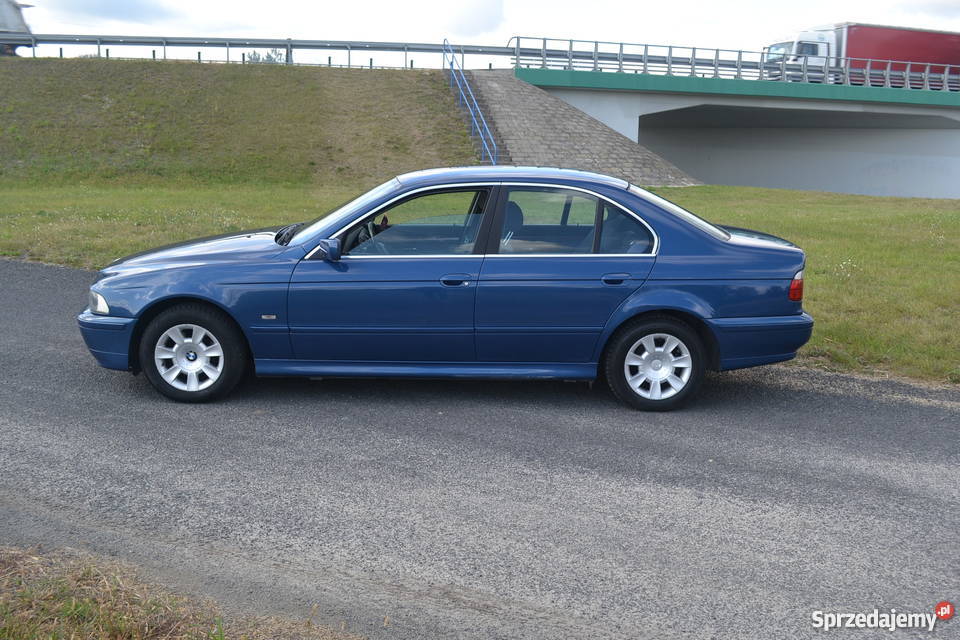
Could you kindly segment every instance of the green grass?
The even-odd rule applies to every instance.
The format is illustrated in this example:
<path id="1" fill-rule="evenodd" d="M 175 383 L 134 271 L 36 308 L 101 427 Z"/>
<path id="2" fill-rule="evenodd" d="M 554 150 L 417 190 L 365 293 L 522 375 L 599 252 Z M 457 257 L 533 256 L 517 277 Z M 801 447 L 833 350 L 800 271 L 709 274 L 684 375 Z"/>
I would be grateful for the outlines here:
<path id="1" fill-rule="evenodd" d="M 0 255 L 17 257 L 84 268 L 99 268 L 116 258 L 137 251 L 195 237 L 313 219 L 322 215 L 354 196 L 361 190 L 359 186 L 237 185 L 228 188 L 211 186 L 177 187 L 140 186 L 123 188 L 101 185 L 0 187 Z"/>
<path id="2" fill-rule="evenodd" d="M 807 251 L 804 307 L 815 317 L 816 325 L 811 343 L 802 350 L 802 361 L 842 370 L 885 372 L 934 381 L 960 383 L 960 212 L 960 200 L 890 198 L 739 187 L 708 186 L 689 188 L 659 188 L 656 192 L 715 222 L 758 229 L 789 239 Z"/>
<path id="3" fill-rule="evenodd" d="M 0 184 L 72 184 L 78 181 L 142 185 L 277 183 L 373 184 L 388 176 L 420 168 L 476 163 L 475 153 L 452 95 L 439 71 L 348 70 L 270 65 L 224 65 L 94 60 L 0 59 Z"/>
<path id="4" fill-rule="evenodd" d="M 184 597 L 142 580 L 132 567 L 70 550 L 46 551 L 0 547 L 0 639 L 9 640 L 361 640 L 356 635 L 315 624 L 312 620 L 296 621 L 271 617 L 243 617 L 226 621 L 215 603 Z"/>
<path id="5" fill-rule="evenodd" d="M 0 88 L 0 119 L 0 254 L 89 268 L 100 267 L 120 255 L 190 237 L 312 219 L 370 187 L 403 172 L 432 167 L 472 164 L 478 162 L 463 119 L 440 71 L 349 70 L 268 65 L 218 65 L 172 62 L 0 58 Z"/>

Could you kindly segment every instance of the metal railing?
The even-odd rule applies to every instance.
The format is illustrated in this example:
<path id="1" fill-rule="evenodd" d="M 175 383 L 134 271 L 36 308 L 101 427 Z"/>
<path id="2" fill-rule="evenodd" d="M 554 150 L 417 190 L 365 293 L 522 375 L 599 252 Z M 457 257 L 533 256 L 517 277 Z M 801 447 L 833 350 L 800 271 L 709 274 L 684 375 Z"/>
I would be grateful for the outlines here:
<path id="1" fill-rule="evenodd" d="M 500 57 L 511 61 L 514 67 L 603 71 L 660 75 L 867 86 L 960 92 L 960 66 L 892 60 L 793 55 L 774 57 L 768 52 L 659 45 L 517 36 L 510 39 L 507 46 L 458 45 L 425 43 L 286 39 L 280 38 L 214 38 L 4 33 L 1 42 L 31 47 L 35 57 L 38 45 L 78 45 L 96 47 L 98 57 L 103 47 L 159 47 L 165 59 L 167 48 L 217 48 L 225 50 L 225 62 L 240 61 L 231 58 L 231 49 L 278 49 L 284 52 L 286 64 L 295 64 L 295 52 L 325 50 L 346 52 L 346 67 L 374 67 L 372 59 L 355 64 L 353 56 L 373 52 L 404 53 L 403 67 L 409 66 L 409 53 L 444 54 L 450 49 L 460 54 L 462 71 L 464 56 Z"/>
<path id="2" fill-rule="evenodd" d="M 638 73 L 682 77 L 718 78 L 832 84 L 945 91 L 960 91 L 960 66 L 906 61 L 796 55 L 776 56 L 763 52 L 596 41 L 568 40 L 519 36 L 510 39 L 514 67 Z"/>
<path id="3" fill-rule="evenodd" d="M 470 119 L 471 127 L 470 134 L 479 138 L 481 149 L 481 161 L 489 161 L 493 166 L 497 164 L 499 157 L 499 151 L 496 143 L 463 70 L 462 61 L 464 54 L 462 47 L 459 53 L 461 60 L 457 59 L 458 53 L 445 38 L 443 45 L 443 57 L 444 69 L 448 72 L 451 89 L 455 86 L 459 105 L 465 109 Z"/>
<path id="4" fill-rule="evenodd" d="M 410 53 L 443 54 L 445 45 L 432 43 L 365 41 L 316 40 L 281 38 L 218 38 L 55 34 L 4 33 L 0 41 L 19 46 L 32 47 L 32 56 L 36 57 L 38 45 L 57 45 L 95 47 L 99 58 L 104 47 L 158 47 L 162 59 L 167 59 L 167 49 L 224 49 L 225 62 L 241 62 L 235 50 L 252 49 L 277 49 L 284 52 L 286 64 L 297 64 L 295 52 L 323 50 L 345 52 L 347 60 L 347 67 L 368 66 L 362 58 L 360 64 L 354 63 L 354 56 L 362 56 L 370 52 L 403 53 L 405 68 L 410 61 L 408 57 Z M 456 49 L 463 55 L 480 56 L 510 57 L 514 50 L 505 46 L 455 45 Z M 231 50 L 235 53 L 231 61 Z"/>

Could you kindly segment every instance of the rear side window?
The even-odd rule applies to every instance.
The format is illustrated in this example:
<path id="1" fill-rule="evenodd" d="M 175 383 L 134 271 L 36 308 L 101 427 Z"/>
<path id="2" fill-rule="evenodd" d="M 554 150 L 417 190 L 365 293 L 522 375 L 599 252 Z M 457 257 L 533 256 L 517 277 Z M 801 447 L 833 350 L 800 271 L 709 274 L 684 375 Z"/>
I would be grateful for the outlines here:
<path id="1" fill-rule="evenodd" d="M 498 250 L 500 254 L 530 255 L 559 254 L 608 254 L 651 253 L 654 244 L 653 234 L 641 221 L 610 203 L 588 193 L 567 189 L 547 187 L 509 187 L 502 216 Z"/>
<path id="2" fill-rule="evenodd" d="M 564 254 L 591 253 L 593 248 L 594 229 L 598 199 L 591 195 L 575 191 L 550 188 L 509 188 L 504 211 L 499 248 L 501 254 Z"/>

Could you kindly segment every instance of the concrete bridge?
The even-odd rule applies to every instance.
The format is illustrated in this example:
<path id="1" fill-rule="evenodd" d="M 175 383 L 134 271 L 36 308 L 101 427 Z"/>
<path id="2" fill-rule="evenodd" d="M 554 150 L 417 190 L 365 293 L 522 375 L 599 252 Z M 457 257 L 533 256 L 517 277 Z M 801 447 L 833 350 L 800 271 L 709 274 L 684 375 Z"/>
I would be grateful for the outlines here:
<path id="1" fill-rule="evenodd" d="M 746 185 L 894 196 L 960 198 L 960 91 L 915 88 L 841 85 L 544 68 L 516 68 L 515 77 L 548 92 L 665 159 L 694 178 L 706 183 Z"/>

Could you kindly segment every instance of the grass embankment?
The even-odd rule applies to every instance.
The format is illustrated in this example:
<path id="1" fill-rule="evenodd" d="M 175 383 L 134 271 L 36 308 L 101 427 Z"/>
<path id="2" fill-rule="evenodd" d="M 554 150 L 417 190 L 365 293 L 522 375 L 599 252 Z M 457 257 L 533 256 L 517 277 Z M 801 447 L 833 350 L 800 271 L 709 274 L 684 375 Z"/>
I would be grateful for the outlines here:
<path id="1" fill-rule="evenodd" d="M 0 186 L 0 254 L 84 268 L 98 268 L 123 255 L 185 239 L 316 218 L 362 191 L 358 186 L 302 185 L 237 185 L 226 188 L 207 185 L 188 187 L 141 186 L 120 188 L 96 185 L 4 187 Z"/>
<path id="2" fill-rule="evenodd" d="M 0 86 L 14 88 L 0 97 L 0 254 L 91 268 L 131 252 L 191 237 L 314 218 L 373 184 L 410 169 L 475 163 L 472 147 L 442 76 L 437 72 L 371 71 L 84 60 L 0 60 Z M 813 338 L 800 361 L 845 370 L 893 373 L 932 381 L 960 383 L 960 214 L 960 201 L 886 198 L 754 188 L 709 186 L 658 190 L 661 194 L 717 222 L 754 228 L 786 237 L 803 247 L 808 255 L 806 307 L 818 320 Z"/>
<path id="3" fill-rule="evenodd" d="M 314 218 L 366 189 L 397 174 L 422 168 L 476 163 L 476 155 L 445 79 L 439 71 L 348 70 L 267 65 L 210 65 L 139 61 L 7 59 L 0 59 L 0 227 L 0 254 L 91 268 L 101 266 L 120 255 L 185 238 Z"/>
<path id="4" fill-rule="evenodd" d="M 0 638 L 7 640 L 49 640 L 53 639 L 120 640 L 358 640 L 359 636 L 317 625 L 310 620 L 298 622 L 273 618 L 245 618 L 225 620 L 215 603 L 189 599 L 142 581 L 130 567 L 70 551 L 44 552 L 0 547 Z"/>
<path id="5" fill-rule="evenodd" d="M 395 174 L 421 168 L 476 162 L 473 148 L 441 71 L 348 70 L 267 65 L 221 65 L 139 61 L 6 59 L 0 63 L 0 186 L 25 183 L 43 186 L 97 182 L 119 185 L 279 184 L 370 185 Z"/>

